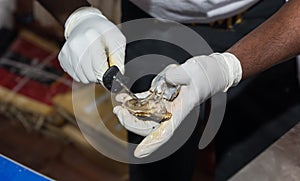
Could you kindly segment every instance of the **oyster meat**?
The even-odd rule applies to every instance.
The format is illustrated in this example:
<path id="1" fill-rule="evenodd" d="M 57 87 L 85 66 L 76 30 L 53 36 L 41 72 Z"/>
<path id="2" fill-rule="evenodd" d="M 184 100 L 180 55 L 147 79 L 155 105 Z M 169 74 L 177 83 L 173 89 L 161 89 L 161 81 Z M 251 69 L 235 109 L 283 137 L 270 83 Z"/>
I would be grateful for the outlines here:
<path id="1" fill-rule="evenodd" d="M 144 98 L 138 98 L 140 99 L 133 98 L 129 100 L 124 103 L 125 108 L 132 114 L 141 119 L 148 120 L 154 120 L 152 121 L 162 122 L 168 120 L 172 117 L 172 113 L 168 112 L 162 99 L 162 96 L 156 93 L 157 92 L 152 92 L 151 94 Z"/>

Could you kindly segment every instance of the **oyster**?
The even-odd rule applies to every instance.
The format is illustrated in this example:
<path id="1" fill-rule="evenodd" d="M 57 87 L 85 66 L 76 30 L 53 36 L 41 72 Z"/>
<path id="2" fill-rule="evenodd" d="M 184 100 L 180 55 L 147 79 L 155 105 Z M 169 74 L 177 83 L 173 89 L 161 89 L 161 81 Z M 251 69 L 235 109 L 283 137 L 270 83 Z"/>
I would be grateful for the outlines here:
<path id="1" fill-rule="evenodd" d="M 162 122 L 171 119 L 172 115 L 167 109 L 165 105 L 165 101 L 173 101 L 178 95 L 180 91 L 181 87 L 180 85 L 174 85 L 168 84 L 165 80 L 164 76 L 158 75 L 152 82 L 152 84 L 150 90 L 151 93 L 146 97 L 144 98 L 137 98 L 136 96 L 131 99 L 127 101 L 123 104 L 126 109 L 132 114 L 137 117 L 144 120 L 150 120 L 148 119 L 158 122 Z"/>
<path id="2" fill-rule="evenodd" d="M 158 94 L 156 93 L 158 92 L 152 92 L 151 94 L 144 98 L 138 98 L 140 99 L 133 98 L 125 102 L 124 105 L 129 112 L 137 117 L 141 118 L 139 119 L 149 120 L 149 119 L 154 121 L 161 122 L 168 120 L 172 117 L 172 113 L 168 112 L 162 99 L 163 99 L 162 95 Z"/>
<path id="3" fill-rule="evenodd" d="M 173 85 L 166 83 L 165 78 L 164 76 L 159 75 L 157 76 L 156 76 L 152 82 L 151 86 L 150 91 L 155 92 L 158 94 L 162 95 L 164 99 L 168 100 L 169 101 L 173 101 L 178 95 L 180 91 L 181 87 L 180 85 Z"/>

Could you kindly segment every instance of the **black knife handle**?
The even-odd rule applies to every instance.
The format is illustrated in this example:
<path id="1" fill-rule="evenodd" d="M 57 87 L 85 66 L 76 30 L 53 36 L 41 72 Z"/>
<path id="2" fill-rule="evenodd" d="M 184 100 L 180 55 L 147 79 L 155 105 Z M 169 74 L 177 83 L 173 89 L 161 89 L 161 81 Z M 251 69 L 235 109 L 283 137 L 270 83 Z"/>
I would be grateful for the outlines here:
<path id="1" fill-rule="evenodd" d="M 108 88 L 108 90 L 113 93 L 117 93 L 121 91 L 122 90 L 122 86 L 117 82 L 119 81 L 115 81 L 115 77 L 116 77 L 125 84 L 128 82 L 128 78 L 123 75 L 120 71 L 118 67 L 114 65 L 114 66 L 111 67 L 104 73 L 103 78 L 103 84 L 107 90 Z"/>

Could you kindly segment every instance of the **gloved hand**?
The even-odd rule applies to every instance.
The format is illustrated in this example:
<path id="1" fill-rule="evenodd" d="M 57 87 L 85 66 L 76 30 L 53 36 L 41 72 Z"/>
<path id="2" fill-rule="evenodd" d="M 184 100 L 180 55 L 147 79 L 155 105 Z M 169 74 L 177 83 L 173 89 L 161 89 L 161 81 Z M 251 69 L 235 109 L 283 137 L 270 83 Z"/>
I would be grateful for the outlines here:
<path id="1" fill-rule="evenodd" d="M 14 0 L 0 0 L 0 29 L 3 28 L 11 29 L 13 28 L 14 20 L 13 16 L 14 14 L 16 3 L 16 1 Z"/>
<path id="2" fill-rule="evenodd" d="M 176 129 L 184 119 L 192 110 L 196 106 L 200 104 L 218 92 L 222 91 L 225 92 L 232 86 L 238 84 L 242 76 L 242 69 L 239 60 L 232 54 L 228 53 L 218 54 L 216 53 L 209 56 L 197 56 L 190 59 L 181 65 L 169 65 L 160 75 L 166 76 L 165 77 L 166 82 L 175 85 L 181 85 L 181 89 L 179 95 L 171 102 L 164 100 L 167 110 L 172 113 L 171 119 L 161 123 L 150 121 L 140 120 L 136 117 L 128 112 L 123 106 L 117 106 L 114 108 L 114 112 L 117 116 L 122 124 L 126 129 L 142 136 L 146 136 L 142 142 L 137 147 L 134 153 L 136 157 L 141 158 L 147 156 L 156 150 L 170 139 Z M 124 102 L 130 98 L 128 95 L 120 94 L 115 98 L 120 102 Z M 138 97 L 144 96 L 148 93 L 137 94 Z"/>
<path id="3" fill-rule="evenodd" d="M 98 9 L 90 7 L 83 7 L 75 11 L 67 20 L 65 24 L 65 35 L 66 41 L 59 54 L 58 58 L 63 69 L 75 80 L 83 83 L 98 82 L 102 83 L 102 77 L 106 70 L 111 66 L 116 65 L 123 74 L 124 72 L 124 63 L 126 39 L 119 29 L 103 15 Z"/>

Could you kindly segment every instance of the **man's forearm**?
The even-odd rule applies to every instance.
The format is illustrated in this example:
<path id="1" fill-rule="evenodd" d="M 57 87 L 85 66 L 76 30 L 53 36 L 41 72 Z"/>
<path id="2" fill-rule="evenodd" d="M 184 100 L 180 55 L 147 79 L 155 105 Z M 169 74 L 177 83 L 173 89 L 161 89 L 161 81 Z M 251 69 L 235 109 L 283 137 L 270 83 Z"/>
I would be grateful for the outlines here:
<path id="1" fill-rule="evenodd" d="M 260 72 L 276 64 L 295 56 L 300 53 L 300 18 L 299 14 L 300 10 L 300 0 L 291 0 L 283 6 L 280 10 L 264 23 L 246 36 L 227 51 L 230 52 L 237 56 L 241 63 L 243 71 L 243 78 L 246 78 L 252 75 Z"/>
<path id="2" fill-rule="evenodd" d="M 37 0 L 40 4 L 46 8 L 59 22 L 62 26 L 64 24 L 69 15 L 73 12 L 78 8 L 84 6 L 90 6 L 90 4 L 85 0 Z"/>

